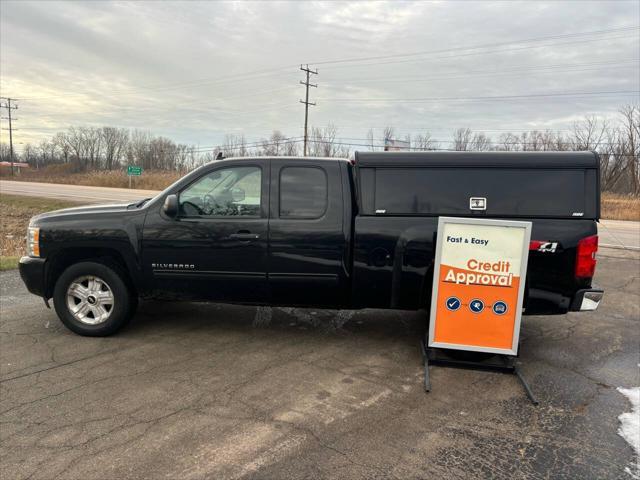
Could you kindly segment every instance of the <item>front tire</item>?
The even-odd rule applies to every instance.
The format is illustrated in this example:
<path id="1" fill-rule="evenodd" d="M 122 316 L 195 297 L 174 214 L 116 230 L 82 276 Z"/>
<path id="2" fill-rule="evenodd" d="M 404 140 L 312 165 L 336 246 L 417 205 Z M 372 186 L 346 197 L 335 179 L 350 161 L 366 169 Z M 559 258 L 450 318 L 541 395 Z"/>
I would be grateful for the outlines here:
<path id="1" fill-rule="evenodd" d="M 63 324 L 72 331 L 82 336 L 107 336 L 116 332 L 126 325 L 134 313 L 137 302 L 137 297 L 128 286 L 123 273 L 119 272 L 117 268 L 100 263 L 87 261 L 75 264 L 66 269 L 55 284 L 53 298 L 55 310 Z"/>

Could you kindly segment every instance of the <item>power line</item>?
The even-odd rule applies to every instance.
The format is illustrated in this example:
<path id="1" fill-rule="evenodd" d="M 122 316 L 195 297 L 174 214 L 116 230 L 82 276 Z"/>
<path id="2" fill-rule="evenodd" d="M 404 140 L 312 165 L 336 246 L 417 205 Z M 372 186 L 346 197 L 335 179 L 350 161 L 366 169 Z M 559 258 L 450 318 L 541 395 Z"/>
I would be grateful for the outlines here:
<path id="1" fill-rule="evenodd" d="M 396 64 L 416 63 L 428 60 L 458 59 L 465 57 L 490 54 L 494 54 L 518 52 L 524 50 L 561 46 L 595 42 L 601 42 L 605 38 L 597 38 L 593 39 L 588 39 L 549 43 L 537 45 L 530 45 L 512 48 L 480 51 L 476 51 L 465 53 L 457 53 L 450 55 L 440 56 L 436 56 L 428 58 L 416 58 L 400 60 L 392 60 L 380 62 L 376 62 L 356 64 L 348 64 L 338 65 L 334 67 L 328 67 L 330 72 L 338 69 L 387 65 Z M 619 35 L 606 38 L 606 40 L 621 39 L 628 39 L 629 35 Z"/>
<path id="2" fill-rule="evenodd" d="M 604 95 L 605 96 L 612 96 L 634 94 L 640 94 L 640 90 L 626 90 L 624 91 L 577 92 L 546 93 L 538 94 L 508 95 L 496 96 L 455 97 L 434 97 L 412 98 L 325 98 L 321 100 L 332 102 L 360 102 L 364 101 L 369 102 L 405 102 L 409 103 L 432 102 L 459 101 L 505 100 L 537 98 L 558 97 L 584 97 Z"/>
<path id="3" fill-rule="evenodd" d="M 317 70 L 310 70 L 307 63 L 306 67 L 300 66 L 300 70 L 306 73 L 306 82 L 300 81 L 300 84 L 305 85 L 305 101 L 301 100 L 299 101 L 305 105 L 304 130 L 304 137 L 303 156 L 307 156 L 308 125 L 308 113 L 309 105 L 315 106 L 316 103 L 309 102 L 309 87 L 317 88 L 317 84 L 312 84 L 309 82 L 311 74 L 315 75 L 319 74 Z"/>
<path id="4" fill-rule="evenodd" d="M 299 143 L 303 142 L 303 137 L 288 137 L 279 141 L 275 141 L 263 140 L 248 142 L 238 142 L 237 146 L 240 147 L 253 148 L 257 148 L 267 146 L 271 146 L 287 144 L 292 143 Z M 197 153 L 202 153 L 207 152 L 214 151 L 225 146 L 224 143 L 220 145 L 210 146 L 202 146 L 192 150 Z"/>
<path id="5" fill-rule="evenodd" d="M 8 97 L 0 97 L 6 100 L 4 104 L 0 104 L 0 108 L 6 108 L 8 113 L 9 130 L 10 146 L 10 158 L 11 172 L 12 176 L 15 175 L 14 170 L 14 154 L 12 134 L 13 133 L 12 120 L 12 110 L 17 110 L 19 106 L 15 105 L 10 105 L 13 99 Z"/>
<path id="6" fill-rule="evenodd" d="M 346 64 L 331 66 L 329 71 L 346 68 L 375 66 L 406 63 L 415 63 L 430 59 L 440 60 L 445 59 L 458 58 L 496 53 L 509 53 L 525 50 L 570 45 L 604 41 L 605 40 L 624 39 L 628 39 L 630 35 L 617 35 L 609 37 L 573 40 L 560 42 L 556 41 L 547 43 L 519 46 L 508 48 L 491 49 L 474 51 L 478 49 L 471 47 L 465 50 L 473 50 L 465 53 L 454 53 L 447 55 L 441 55 L 449 50 L 442 50 L 429 55 L 424 54 L 427 58 L 414 57 L 397 60 L 389 60 L 364 63 Z M 459 48 L 450 50 L 453 52 L 459 50 L 465 51 Z M 513 42 L 515 46 L 519 42 Z"/>
<path id="7" fill-rule="evenodd" d="M 431 76 L 384 76 L 350 79 L 339 79 L 340 84 L 343 85 L 347 82 L 352 81 L 356 81 L 360 84 L 365 83 L 384 83 L 424 81 L 435 80 L 445 80 L 461 78 L 465 79 L 471 76 L 482 76 L 486 77 L 519 75 L 526 72 L 532 72 L 537 75 L 542 74 L 570 73 L 600 70 L 604 67 L 607 67 L 607 71 L 618 69 L 636 69 L 639 60 L 630 59 L 630 60 L 611 62 L 592 62 L 572 65 L 564 64 L 544 66 L 533 66 L 527 65 L 526 68 L 514 68 L 494 70 L 460 71 L 451 71 Z M 330 77 L 328 81 L 328 87 L 333 86 Z"/>
<path id="8" fill-rule="evenodd" d="M 617 33 L 640 29 L 640 25 L 629 26 L 600 30 L 585 32 L 578 32 L 567 34 L 544 36 L 512 41 L 482 44 L 481 45 L 434 50 L 423 51 L 401 54 L 396 54 L 362 57 L 356 57 L 334 60 L 319 61 L 313 62 L 316 65 L 332 65 L 344 63 L 351 63 L 364 61 L 402 58 L 429 55 L 458 51 L 473 50 L 495 47 L 538 42 L 548 40 L 600 35 L 605 35 L 611 33 Z"/>

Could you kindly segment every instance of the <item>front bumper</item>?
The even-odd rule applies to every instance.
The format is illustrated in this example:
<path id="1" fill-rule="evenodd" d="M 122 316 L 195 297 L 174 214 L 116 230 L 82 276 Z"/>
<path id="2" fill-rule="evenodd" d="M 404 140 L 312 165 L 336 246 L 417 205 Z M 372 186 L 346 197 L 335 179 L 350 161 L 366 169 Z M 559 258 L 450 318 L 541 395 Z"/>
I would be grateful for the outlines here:
<path id="1" fill-rule="evenodd" d="M 19 266 L 20 275 L 28 290 L 33 294 L 44 297 L 45 295 L 45 266 L 46 260 L 42 258 L 36 258 L 25 256 L 20 259 Z"/>
<path id="2" fill-rule="evenodd" d="M 570 311 L 595 311 L 598 307 L 604 295 L 604 290 L 597 288 L 591 288 L 589 289 L 585 289 L 579 290 L 574 297 L 570 307 Z"/>

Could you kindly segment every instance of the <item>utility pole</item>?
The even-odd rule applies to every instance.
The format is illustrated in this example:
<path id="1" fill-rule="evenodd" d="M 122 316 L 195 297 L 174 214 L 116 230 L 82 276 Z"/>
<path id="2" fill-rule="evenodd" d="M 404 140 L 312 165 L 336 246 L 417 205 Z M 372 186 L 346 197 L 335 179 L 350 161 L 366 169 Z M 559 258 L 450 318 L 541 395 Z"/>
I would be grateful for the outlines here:
<path id="1" fill-rule="evenodd" d="M 15 175 L 14 170 L 14 154 L 12 138 L 12 131 L 13 133 L 12 124 L 12 120 L 11 111 L 19 109 L 17 105 L 12 106 L 11 103 L 12 99 L 7 97 L 0 97 L 5 99 L 6 101 L 4 105 L 0 105 L 0 108 L 6 108 L 8 112 L 9 131 L 10 143 L 10 157 L 11 173 L 13 177 Z"/>
<path id="2" fill-rule="evenodd" d="M 300 81 L 300 85 L 301 84 L 306 86 L 306 90 L 305 101 L 301 100 L 299 101 L 305 105 L 304 136 L 303 156 L 307 156 L 307 150 L 308 128 L 308 113 L 309 105 L 315 106 L 317 104 L 309 102 L 309 87 L 317 88 L 317 84 L 312 84 L 309 82 L 310 78 L 310 74 L 318 75 L 317 69 L 314 71 L 309 69 L 308 63 L 306 67 L 300 66 L 300 70 L 306 73 L 306 81 Z"/>

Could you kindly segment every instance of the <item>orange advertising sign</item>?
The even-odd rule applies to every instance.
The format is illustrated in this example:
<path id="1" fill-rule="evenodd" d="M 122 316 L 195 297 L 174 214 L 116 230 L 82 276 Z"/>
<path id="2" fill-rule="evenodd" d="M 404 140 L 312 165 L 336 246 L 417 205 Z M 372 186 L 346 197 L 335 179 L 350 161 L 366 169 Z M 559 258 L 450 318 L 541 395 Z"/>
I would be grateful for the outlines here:
<path id="1" fill-rule="evenodd" d="M 531 222 L 508 221 L 484 219 L 439 217 L 438 236 L 432 295 L 429 336 L 429 347 L 433 347 L 516 355 L 518 343 L 531 228 Z"/>

